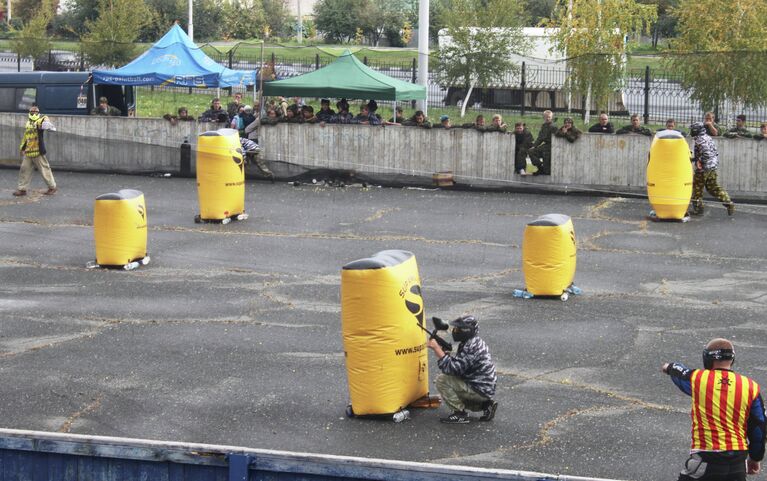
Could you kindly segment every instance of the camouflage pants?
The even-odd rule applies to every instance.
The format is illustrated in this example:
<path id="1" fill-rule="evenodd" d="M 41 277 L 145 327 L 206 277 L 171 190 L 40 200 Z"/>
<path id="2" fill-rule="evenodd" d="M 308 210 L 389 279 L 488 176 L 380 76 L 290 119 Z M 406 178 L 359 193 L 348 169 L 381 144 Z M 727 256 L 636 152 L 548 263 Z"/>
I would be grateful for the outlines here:
<path id="1" fill-rule="evenodd" d="M 529 156 L 532 164 L 539 168 L 538 174 L 543 175 L 551 175 L 551 144 L 543 144 L 536 147 L 530 148 L 527 153 Z"/>
<path id="2" fill-rule="evenodd" d="M 458 377 L 441 373 L 435 380 L 436 387 L 447 407 L 454 411 L 462 411 L 466 410 L 473 411 L 483 411 L 488 398 L 476 392 L 462 379 Z"/>
<path id="3" fill-rule="evenodd" d="M 693 206 L 697 209 L 703 209 L 703 191 L 704 187 L 711 195 L 726 205 L 732 202 L 728 194 L 718 183 L 716 170 L 702 172 L 694 172 L 692 199 Z"/>

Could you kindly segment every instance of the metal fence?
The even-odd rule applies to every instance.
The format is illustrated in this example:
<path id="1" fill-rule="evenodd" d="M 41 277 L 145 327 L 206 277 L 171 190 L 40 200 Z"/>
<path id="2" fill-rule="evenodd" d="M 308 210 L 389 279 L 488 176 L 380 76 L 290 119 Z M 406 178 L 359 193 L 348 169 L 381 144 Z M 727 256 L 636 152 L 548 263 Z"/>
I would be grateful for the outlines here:
<path id="1" fill-rule="evenodd" d="M 485 88 L 477 88 L 471 96 L 467 110 L 528 114 L 548 109 L 558 112 L 569 112 L 577 116 L 586 110 L 586 98 L 567 92 L 569 73 L 563 63 L 547 67 L 524 64 L 516 71 L 507 73 L 502 79 Z M 607 110 L 614 116 L 625 117 L 635 113 L 640 115 L 646 123 L 663 124 L 667 118 L 674 118 L 680 125 L 702 119 L 703 108 L 682 85 L 682 77 L 676 73 L 649 67 L 629 70 L 621 85 L 608 100 Z M 288 78 L 314 71 L 334 61 L 336 57 L 324 53 L 300 58 L 271 54 L 262 59 L 259 55 L 247 55 L 231 50 L 227 53 L 212 49 L 205 52 L 215 61 L 230 68 L 247 70 L 260 68 L 264 64 L 273 69 L 278 78 Z M 428 92 L 428 107 L 460 106 L 465 97 L 465 87 L 457 85 L 441 85 L 433 71 L 429 73 Z M 35 61 L 35 68 L 41 70 L 88 70 L 93 67 L 89 65 L 81 52 L 71 52 L 56 50 Z M 403 81 L 415 82 L 417 78 L 417 65 L 415 60 L 394 62 L 365 57 L 361 60 L 371 68 Z M 758 127 L 759 123 L 767 120 L 767 107 L 750 107 L 735 111 L 732 106 L 726 105 L 715 112 L 720 123 L 732 125 L 736 114 L 746 114 L 750 127 Z M 214 89 L 184 89 L 164 87 L 155 90 L 195 93 L 216 94 Z M 590 110 L 593 115 L 598 113 L 593 103 Z"/>

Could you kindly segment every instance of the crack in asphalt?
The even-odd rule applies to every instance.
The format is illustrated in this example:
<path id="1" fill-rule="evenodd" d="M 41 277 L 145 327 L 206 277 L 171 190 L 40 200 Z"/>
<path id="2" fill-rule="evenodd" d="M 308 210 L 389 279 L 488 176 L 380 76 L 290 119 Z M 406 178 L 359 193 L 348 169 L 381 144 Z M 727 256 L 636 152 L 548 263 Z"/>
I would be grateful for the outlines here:
<path id="1" fill-rule="evenodd" d="M 103 393 L 99 393 L 93 400 L 82 409 L 68 416 L 64 423 L 58 428 L 57 432 L 64 433 L 69 433 L 73 425 L 77 420 L 86 415 L 95 411 L 101 407 L 101 403 L 104 396 Z"/>

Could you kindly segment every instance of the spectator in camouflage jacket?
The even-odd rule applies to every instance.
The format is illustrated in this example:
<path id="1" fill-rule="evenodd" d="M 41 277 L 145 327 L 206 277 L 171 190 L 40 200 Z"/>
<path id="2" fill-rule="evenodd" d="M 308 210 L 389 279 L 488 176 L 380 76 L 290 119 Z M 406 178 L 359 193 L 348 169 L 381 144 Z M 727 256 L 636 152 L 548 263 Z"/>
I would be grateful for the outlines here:
<path id="1" fill-rule="evenodd" d="M 640 120 L 638 114 L 632 114 L 630 120 L 631 118 L 631 124 L 625 126 L 616 131 L 616 135 L 629 134 L 633 133 L 648 136 L 653 136 L 652 132 L 648 129 L 640 126 Z"/>

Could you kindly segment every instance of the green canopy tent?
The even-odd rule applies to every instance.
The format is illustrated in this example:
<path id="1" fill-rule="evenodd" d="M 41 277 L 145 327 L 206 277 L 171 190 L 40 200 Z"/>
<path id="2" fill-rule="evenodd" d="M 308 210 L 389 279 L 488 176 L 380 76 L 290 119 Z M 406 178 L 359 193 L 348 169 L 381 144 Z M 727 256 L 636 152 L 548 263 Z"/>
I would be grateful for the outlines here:
<path id="1" fill-rule="evenodd" d="M 415 100 L 425 100 L 427 96 L 425 87 L 396 79 L 375 71 L 362 63 L 347 49 L 336 61 L 318 70 L 292 78 L 265 83 L 263 91 L 264 96 L 295 96 L 319 98 L 332 98 L 367 99 L 396 101 Z"/>

